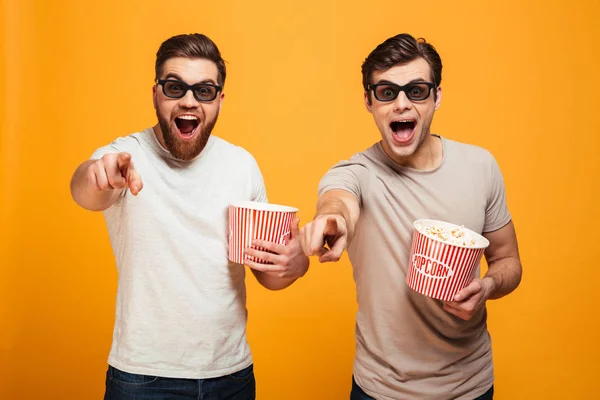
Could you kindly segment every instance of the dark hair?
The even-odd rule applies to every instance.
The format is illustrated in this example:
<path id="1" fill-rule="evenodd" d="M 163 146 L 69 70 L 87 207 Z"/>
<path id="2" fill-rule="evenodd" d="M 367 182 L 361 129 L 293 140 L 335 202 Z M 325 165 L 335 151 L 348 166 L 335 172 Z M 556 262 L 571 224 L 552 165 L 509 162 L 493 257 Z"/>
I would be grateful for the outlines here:
<path id="1" fill-rule="evenodd" d="M 429 65 L 431 69 L 431 78 L 436 87 L 440 85 L 442 77 L 442 62 L 440 57 L 435 48 L 423 38 L 416 39 L 409 34 L 403 33 L 389 38 L 374 49 L 365 60 L 362 65 L 363 88 L 368 92 L 368 85 L 372 83 L 370 80 L 374 71 L 384 71 L 398 64 L 404 64 L 419 58 L 423 58 Z"/>
<path id="2" fill-rule="evenodd" d="M 218 80 L 219 85 L 224 86 L 226 75 L 226 70 L 225 63 L 221 56 L 220 52 L 215 43 L 209 38 L 202 34 L 195 33 L 193 34 L 184 34 L 171 37 L 162 43 L 156 54 L 155 73 L 155 80 L 161 79 L 163 64 L 170 58 L 181 57 L 193 59 L 206 59 L 212 61 L 216 64 L 219 73 Z"/>

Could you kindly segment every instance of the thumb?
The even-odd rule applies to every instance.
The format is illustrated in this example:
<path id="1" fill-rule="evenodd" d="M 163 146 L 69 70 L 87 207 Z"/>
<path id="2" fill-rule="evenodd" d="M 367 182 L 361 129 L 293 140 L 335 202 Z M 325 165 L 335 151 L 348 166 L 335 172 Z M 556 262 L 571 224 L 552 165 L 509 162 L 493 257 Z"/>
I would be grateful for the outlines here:
<path id="1" fill-rule="evenodd" d="M 480 281 L 476 279 L 475 278 L 468 286 L 464 288 L 460 291 L 454 296 L 454 301 L 462 301 L 476 294 L 482 290 L 482 286 Z"/>
<path id="2" fill-rule="evenodd" d="M 121 171 L 129 165 L 131 161 L 131 155 L 126 152 L 122 152 L 117 155 L 117 163 L 118 167 Z"/>
<path id="3" fill-rule="evenodd" d="M 291 229 L 291 233 L 290 240 L 292 240 L 299 236 L 299 218 L 295 218 L 292 223 Z"/>

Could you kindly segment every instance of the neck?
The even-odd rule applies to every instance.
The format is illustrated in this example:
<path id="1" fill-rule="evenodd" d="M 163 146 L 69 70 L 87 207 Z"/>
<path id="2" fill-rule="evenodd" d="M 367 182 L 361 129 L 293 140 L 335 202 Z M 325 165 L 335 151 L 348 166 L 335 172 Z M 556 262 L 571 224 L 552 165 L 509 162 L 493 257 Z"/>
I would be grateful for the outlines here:
<path id="1" fill-rule="evenodd" d="M 162 147 L 166 149 L 166 146 L 161 128 L 159 123 L 157 123 L 153 128 L 153 130 L 154 134 L 161 145 Z"/>
<path id="2" fill-rule="evenodd" d="M 443 156 L 443 149 L 441 140 L 439 137 L 428 134 L 423 142 L 412 155 L 399 159 L 397 156 L 395 162 L 403 166 L 418 170 L 424 170 L 424 171 L 436 169 L 441 163 Z"/>

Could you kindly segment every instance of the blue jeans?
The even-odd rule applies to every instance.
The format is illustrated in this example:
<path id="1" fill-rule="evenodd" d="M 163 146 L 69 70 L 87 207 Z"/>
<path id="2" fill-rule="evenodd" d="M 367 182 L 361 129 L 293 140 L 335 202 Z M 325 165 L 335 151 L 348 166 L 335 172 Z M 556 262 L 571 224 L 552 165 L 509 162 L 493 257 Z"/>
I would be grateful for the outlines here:
<path id="1" fill-rule="evenodd" d="M 351 390 L 350 400 L 376 400 L 372 397 L 371 397 L 364 392 L 356 382 L 353 376 L 352 383 L 352 392 Z M 480 396 L 473 400 L 493 400 L 494 387 L 493 385 L 487 392 Z"/>
<path id="2" fill-rule="evenodd" d="M 170 378 L 133 374 L 121 371 L 109 365 L 106 378 L 106 389 L 104 400 L 226 400 L 254 400 L 256 388 L 253 366 L 252 365 L 242 370 L 222 377 L 206 379 L 188 379 Z"/>

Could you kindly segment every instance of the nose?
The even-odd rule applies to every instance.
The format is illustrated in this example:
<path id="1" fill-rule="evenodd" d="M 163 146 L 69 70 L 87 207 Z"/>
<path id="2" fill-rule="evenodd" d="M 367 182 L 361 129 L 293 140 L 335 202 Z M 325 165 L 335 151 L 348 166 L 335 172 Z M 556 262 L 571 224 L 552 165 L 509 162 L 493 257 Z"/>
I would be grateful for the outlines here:
<path id="1" fill-rule="evenodd" d="M 401 90 L 394 102 L 394 111 L 400 112 L 400 113 L 411 109 L 413 105 L 413 104 L 407 97 L 405 92 Z"/>
<path id="2" fill-rule="evenodd" d="M 194 96 L 192 90 L 188 90 L 185 94 L 180 100 L 180 104 L 182 108 L 197 108 L 199 105 L 199 103 Z"/>

